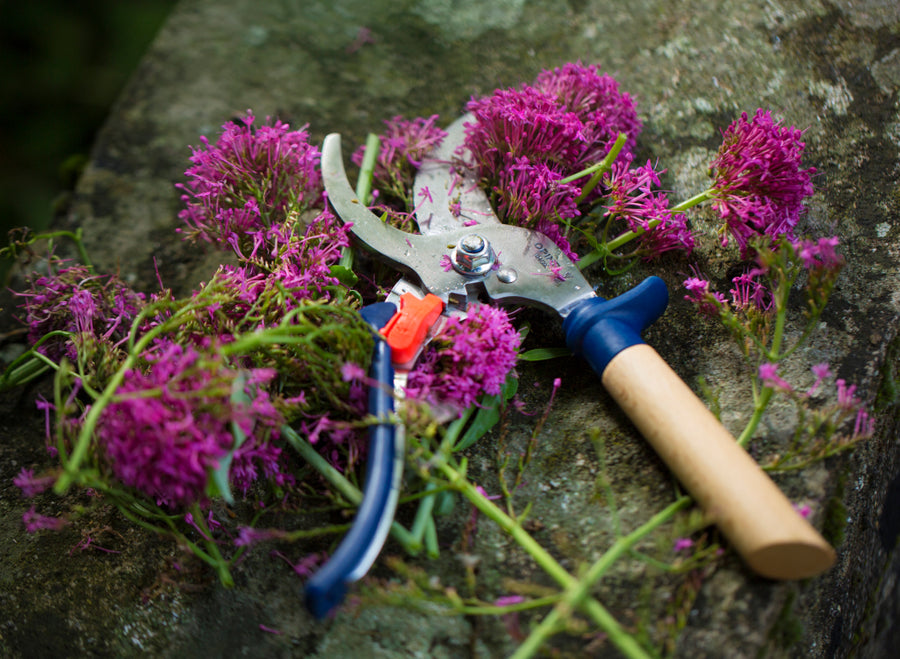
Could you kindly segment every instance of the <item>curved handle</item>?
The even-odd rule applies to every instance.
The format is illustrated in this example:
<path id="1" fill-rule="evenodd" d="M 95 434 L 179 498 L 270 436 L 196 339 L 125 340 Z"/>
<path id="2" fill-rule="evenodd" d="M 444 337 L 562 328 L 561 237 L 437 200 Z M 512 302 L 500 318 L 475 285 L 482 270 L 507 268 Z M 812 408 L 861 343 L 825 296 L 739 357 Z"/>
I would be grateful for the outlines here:
<path id="1" fill-rule="evenodd" d="M 582 322 L 579 336 L 570 335 L 573 326 L 566 327 L 567 339 L 574 350 L 585 356 L 600 376 L 605 387 L 682 484 L 709 515 L 735 549 L 752 569 L 763 576 L 775 579 L 800 579 L 817 575 L 832 566 L 835 560 L 835 551 L 796 510 L 774 483 L 652 347 L 638 340 L 618 350 L 599 368 L 600 356 L 609 354 L 609 349 L 585 341 L 585 336 L 597 339 L 601 334 Z M 608 319 L 595 319 L 597 324 L 608 323 Z"/>
<path id="2" fill-rule="evenodd" d="M 376 336 L 373 360 L 369 374 L 374 381 L 369 388 L 368 409 L 370 414 L 386 421 L 368 426 L 369 448 L 363 498 L 351 528 L 325 566 L 310 578 L 305 587 L 305 600 L 307 607 L 316 618 L 324 618 L 343 601 L 348 585 L 364 576 L 381 550 L 391 525 L 396 508 L 403 463 L 403 428 L 392 423 L 388 418 L 393 409 L 394 372 L 391 362 L 391 351 L 386 342 Z M 367 309 L 363 309 L 363 316 L 373 325 L 383 322 L 384 314 L 388 319 L 396 308 L 393 304 L 379 303 L 367 318 Z"/>

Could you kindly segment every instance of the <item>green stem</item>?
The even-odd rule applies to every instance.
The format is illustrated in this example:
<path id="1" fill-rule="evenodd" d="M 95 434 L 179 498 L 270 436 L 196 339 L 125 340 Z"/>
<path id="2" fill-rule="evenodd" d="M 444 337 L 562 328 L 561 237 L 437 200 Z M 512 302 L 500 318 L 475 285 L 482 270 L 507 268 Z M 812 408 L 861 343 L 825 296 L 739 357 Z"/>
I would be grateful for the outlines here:
<path id="1" fill-rule="evenodd" d="M 754 407 L 753 413 L 745 428 L 737 439 L 737 443 L 745 449 L 752 438 L 761 420 L 773 393 L 773 389 L 768 387 L 764 387 Z"/>
<path id="2" fill-rule="evenodd" d="M 780 352 L 784 337 L 786 318 L 786 300 L 793 280 L 780 282 L 775 292 L 775 324 L 772 334 L 772 340 L 770 348 L 762 353 L 764 358 L 774 364 L 780 361 L 786 356 Z M 764 386 L 759 396 L 754 395 L 754 410 L 749 421 L 737 440 L 739 445 L 746 448 L 753 436 L 772 397 L 774 390 L 770 387 Z"/>
<path id="3" fill-rule="evenodd" d="M 20 355 L 8 365 L 0 378 L 0 391 L 10 389 L 24 384 L 44 373 L 49 369 L 58 370 L 60 366 L 37 350 L 40 346 L 54 338 L 61 337 L 67 339 L 72 336 L 70 332 L 55 330 L 44 335 L 26 351 Z"/>
<path id="4" fill-rule="evenodd" d="M 439 557 L 439 551 L 436 525 L 433 517 L 428 517 L 427 524 L 425 530 L 424 542 L 426 550 L 426 555 L 433 560 Z"/>
<path id="5" fill-rule="evenodd" d="M 371 194 L 374 177 L 374 170 L 380 148 L 380 140 L 377 135 L 370 133 L 367 137 L 365 149 L 355 192 L 358 199 L 367 207 L 371 202 Z M 339 265 L 352 270 L 354 262 L 354 254 L 351 247 L 345 246 L 341 251 Z"/>
<path id="6" fill-rule="evenodd" d="M 52 368 L 56 368 L 56 365 L 51 362 L 45 357 L 39 353 L 35 352 L 23 360 L 14 362 L 10 366 L 0 379 L 0 391 L 4 391 L 10 389 L 23 385 L 40 376 Z"/>
<path id="7" fill-rule="evenodd" d="M 786 318 L 787 313 L 783 305 L 779 304 L 776 308 L 775 326 L 773 332 L 771 347 L 768 353 L 767 357 L 771 362 L 776 363 L 784 357 L 780 353 L 783 340 Z"/>
<path id="8" fill-rule="evenodd" d="M 578 267 L 581 271 L 597 261 L 609 255 L 609 251 L 606 246 L 601 244 L 591 252 L 580 259 L 577 264 Z"/>
<path id="9" fill-rule="evenodd" d="M 518 522 L 511 518 L 478 491 L 476 487 L 448 463 L 436 456 L 435 464 L 448 478 L 452 486 L 463 494 L 480 512 L 493 521 L 516 541 L 538 564 L 550 576 L 568 590 L 577 588 L 579 581 L 572 576 L 538 543 L 524 530 Z M 627 633 L 609 612 L 598 601 L 586 597 L 580 606 L 608 636 L 624 655 L 632 658 L 649 656 L 631 635 Z"/>
<path id="10" fill-rule="evenodd" d="M 215 567 L 221 582 L 225 587 L 229 588 L 234 586 L 234 581 L 228 567 L 228 563 L 222 555 L 206 524 L 203 514 L 198 503 L 191 504 L 190 510 L 194 523 L 198 527 L 211 560 L 211 564 Z"/>
<path id="11" fill-rule="evenodd" d="M 555 604 L 560 600 L 561 594 L 556 594 L 530 600 L 520 603 L 505 606 L 489 605 L 477 606 L 470 605 L 468 606 L 464 605 L 458 610 L 465 615 L 502 615 L 535 609 Z"/>
<path id="12" fill-rule="evenodd" d="M 28 242 L 33 242 L 39 239 L 46 239 L 51 240 L 57 237 L 62 237 L 70 239 L 74 243 L 80 259 L 85 266 L 91 271 L 93 271 L 93 266 L 83 243 L 83 233 L 80 227 L 74 232 L 63 230 L 56 231 L 35 235 L 33 239 Z"/>
<path id="13" fill-rule="evenodd" d="M 678 203 L 670 208 L 670 212 L 677 213 L 683 212 L 712 198 L 714 193 L 714 189 L 710 188 Z"/>
<path id="14" fill-rule="evenodd" d="M 364 205 L 368 206 L 370 202 L 370 196 L 373 185 L 375 167 L 380 148 L 380 139 L 376 134 L 368 133 L 363 158 L 360 168 L 360 173 L 357 181 L 356 196 Z"/>
<path id="15" fill-rule="evenodd" d="M 648 222 L 648 229 L 641 229 L 628 231 L 620 235 L 605 245 L 608 252 L 613 251 L 642 235 L 648 230 L 651 230 L 661 223 L 661 219 L 655 219 Z M 712 198 L 713 189 L 709 189 L 681 202 L 670 208 L 671 213 L 682 212 Z"/>
<path id="16" fill-rule="evenodd" d="M 414 521 L 410 531 L 413 537 L 417 540 L 421 542 L 425 535 L 429 520 L 433 521 L 432 514 L 436 498 L 433 492 L 438 486 L 433 482 L 426 483 L 426 496 L 420 500 Z"/>
<path id="17" fill-rule="evenodd" d="M 682 496 L 642 525 L 627 535 L 619 538 L 588 570 L 573 586 L 568 587 L 562 598 L 554 608 L 532 632 L 512 656 L 515 659 L 522 659 L 533 656 L 550 636 L 561 626 L 565 618 L 573 609 L 581 606 L 588 596 L 590 590 L 593 586 L 617 560 L 627 553 L 637 542 L 664 523 L 670 520 L 676 513 L 689 505 L 692 500 L 687 496 Z M 625 638 L 617 640 L 610 638 L 628 656 L 647 656 L 646 651 L 626 632 Z M 619 643 L 626 639 L 630 642 L 628 651 Z"/>
<path id="18" fill-rule="evenodd" d="M 319 454 L 308 441 L 295 432 L 290 426 L 285 425 L 281 427 L 281 432 L 295 450 L 339 492 L 351 503 L 356 506 L 360 504 L 363 497 L 362 492 L 351 483 Z M 398 522 L 394 521 L 391 526 L 391 536 L 402 545 L 407 553 L 414 555 L 418 554 L 422 547 L 421 539 L 417 539 Z"/>
<path id="19" fill-rule="evenodd" d="M 594 189 L 601 179 L 602 175 L 609 170 L 624 146 L 627 140 L 627 135 L 623 133 L 619 133 L 616 140 L 603 160 L 587 168 L 565 178 L 561 179 L 560 183 L 569 183 L 584 177 L 590 174 L 592 175 L 588 182 L 584 185 L 581 192 L 575 201 L 579 204 Z"/>

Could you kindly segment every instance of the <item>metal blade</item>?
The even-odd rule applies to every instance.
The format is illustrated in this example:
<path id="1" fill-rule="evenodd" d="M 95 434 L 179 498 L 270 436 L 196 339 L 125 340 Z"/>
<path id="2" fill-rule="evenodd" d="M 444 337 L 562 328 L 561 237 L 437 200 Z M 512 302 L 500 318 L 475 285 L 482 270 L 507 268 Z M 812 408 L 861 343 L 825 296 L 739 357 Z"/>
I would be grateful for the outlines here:
<path id="1" fill-rule="evenodd" d="M 430 211 L 434 216 L 428 223 L 443 230 L 431 235 L 410 234 L 384 223 L 358 199 L 346 176 L 341 155 L 340 136 L 332 133 L 324 141 L 322 151 L 322 174 L 329 201 L 343 222 L 352 224 L 352 231 L 356 239 L 382 259 L 404 272 L 414 275 L 428 291 L 442 298 L 445 302 L 464 309 L 471 292 L 482 291 L 491 299 L 500 303 L 514 303 L 539 306 L 558 313 L 564 317 L 579 300 L 594 296 L 593 289 L 572 261 L 543 234 L 524 228 L 500 224 L 491 211 L 478 226 L 467 226 L 455 217 L 452 223 L 444 215 L 454 216 L 436 205 Z M 454 248 L 465 237 L 476 233 L 491 245 L 497 256 L 498 266 L 478 275 L 464 274 L 450 264 Z M 477 187 L 469 191 L 460 191 L 460 199 L 468 203 L 478 195 Z M 449 181 L 451 174 L 444 174 L 434 180 Z M 441 161 L 443 169 L 450 170 L 449 161 Z M 445 193 L 444 199 L 452 198 Z"/>
<path id="2" fill-rule="evenodd" d="M 446 138 L 422 162 L 414 180 L 414 195 L 417 223 L 421 233 L 433 235 L 466 227 L 475 227 L 482 224 L 499 224 L 499 220 L 494 213 L 487 196 L 479 186 L 475 172 L 469 167 L 459 166 L 468 159 L 469 153 L 465 146 L 465 123 L 474 121 L 473 115 L 467 113 L 448 126 Z"/>
<path id="3" fill-rule="evenodd" d="M 453 269 L 445 270 L 442 266 L 442 259 L 448 252 L 448 244 L 451 244 L 467 230 L 446 233 L 440 236 L 430 236 L 407 233 L 384 222 L 367 208 L 357 197 L 346 176 L 341 153 L 340 134 L 329 134 L 323 143 L 321 164 L 323 179 L 329 202 L 343 222 L 352 224 L 352 232 L 358 241 L 381 258 L 405 273 L 413 275 L 431 292 L 446 300 L 449 293 L 464 290 L 468 278 Z"/>

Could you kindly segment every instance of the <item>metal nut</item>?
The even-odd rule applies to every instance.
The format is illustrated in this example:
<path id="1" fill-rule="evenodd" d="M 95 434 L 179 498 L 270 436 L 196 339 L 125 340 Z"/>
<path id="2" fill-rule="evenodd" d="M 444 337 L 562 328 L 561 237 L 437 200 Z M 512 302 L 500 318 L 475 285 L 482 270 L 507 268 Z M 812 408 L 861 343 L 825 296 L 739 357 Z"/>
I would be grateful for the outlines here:
<path id="1" fill-rule="evenodd" d="M 477 276 L 485 274 L 490 271 L 495 262 L 495 256 L 489 242 L 480 235 L 474 233 L 463 236 L 453 250 L 451 261 L 456 270 L 467 275 Z"/>

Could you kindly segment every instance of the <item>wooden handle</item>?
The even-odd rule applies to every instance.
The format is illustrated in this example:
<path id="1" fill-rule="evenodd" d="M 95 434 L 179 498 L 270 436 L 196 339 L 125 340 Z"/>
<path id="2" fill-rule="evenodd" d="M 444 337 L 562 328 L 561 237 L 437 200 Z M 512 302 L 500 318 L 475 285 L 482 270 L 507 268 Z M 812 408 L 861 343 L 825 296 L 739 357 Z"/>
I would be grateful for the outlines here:
<path id="1" fill-rule="evenodd" d="M 796 510 L 774 483 L 651 346 L 639 344 L 625 349 L 612 359 L 602 374 L 602 383 L 683 485 L 710 516 L 739 554 L 755 572 L 772 579 L 803 579 L 822 573 L 833 565 L 836 557 L 834 550 Z"/>

